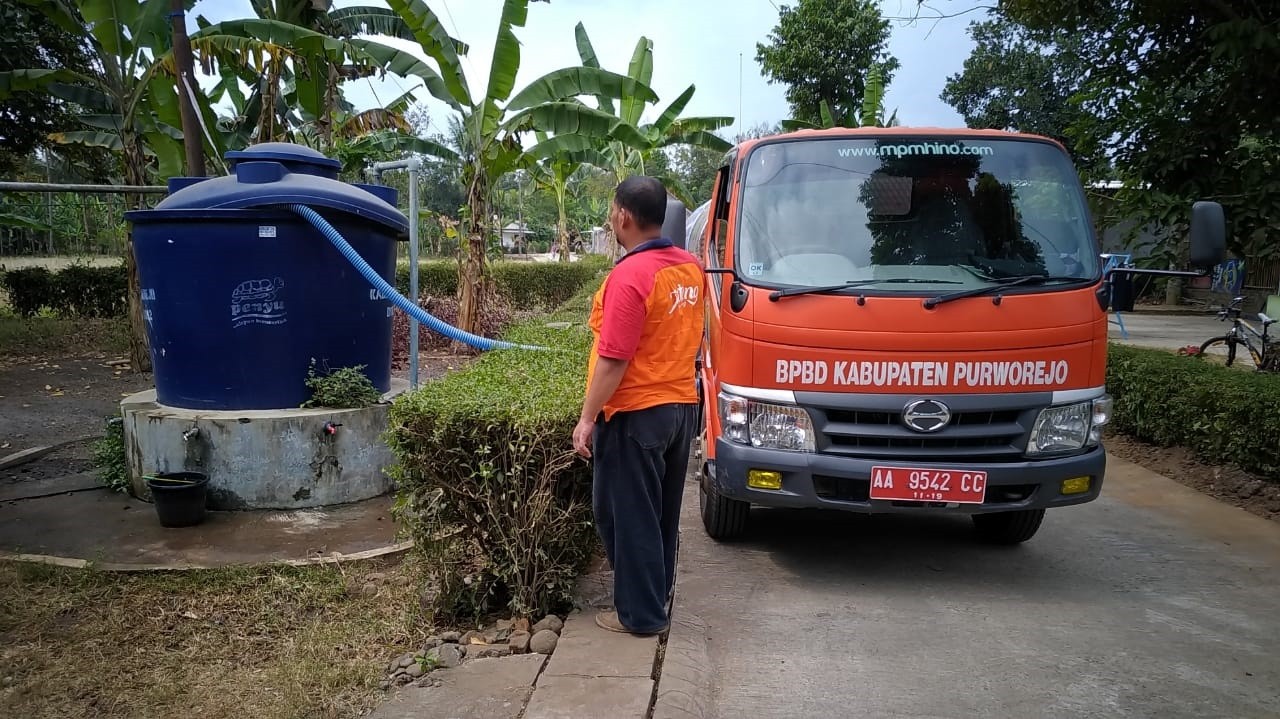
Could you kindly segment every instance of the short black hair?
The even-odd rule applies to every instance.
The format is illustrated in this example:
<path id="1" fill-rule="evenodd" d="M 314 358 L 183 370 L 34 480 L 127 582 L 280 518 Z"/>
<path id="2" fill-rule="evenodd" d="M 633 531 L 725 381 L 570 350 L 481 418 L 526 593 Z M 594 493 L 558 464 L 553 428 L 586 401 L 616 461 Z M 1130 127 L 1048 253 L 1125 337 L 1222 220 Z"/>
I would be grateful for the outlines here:
<path id="1" fill-rule="evenodd" d="M 666 220 L 667 192 L 663 184 L 655 178 L 647 176 L 633 176 L 623 180 L 615 190 L 615 201 L 620 208 L 625 210 L 633 216 L 642 229 L 661 227 Z"/>

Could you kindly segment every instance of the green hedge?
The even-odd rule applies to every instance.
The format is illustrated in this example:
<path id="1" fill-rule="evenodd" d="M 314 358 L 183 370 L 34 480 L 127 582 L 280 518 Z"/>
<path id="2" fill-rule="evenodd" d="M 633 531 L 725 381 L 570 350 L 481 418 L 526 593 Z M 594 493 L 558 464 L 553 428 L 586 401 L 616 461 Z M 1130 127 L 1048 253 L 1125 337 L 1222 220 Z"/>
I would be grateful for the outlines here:
<path id="1" fill-rule="evenodd" d="M 440 618 L 476 617 L 492 611 L 508 611 L 521 616 L 540 616 L 569 606 L 574 582 L 591 554 L 595 536 L 591 521 L 590 465 L 572 453 L 571 438 L 584 395 L 586 360 L 592 338 L 584 325 L 583 299 L 598 287 L 597 281 L 584 285 L 568 308 L 514 326 L 503 336 L 512 341 L 549 347 L 549 351 L 510 350 L 487 353 L 465 368 L 398 398 L 391 408 L 387 440 L 398 460 L 393 472 L 399 483 L 398 513 L 431 571 L 428 584 L 436 590 L 432 608 Z M 551 329 L 547 322 L 574 322 L 570 329 Z"/>
<path id="2" fill-rule="evenodd" d="M 1194 451 L 1201 459 L 1211 462 L 1228 462 L 1251 472 L 1280 482 L 1280 375 L 1260 373 L 1217 365 L 1199 358 L 1176 355 L 1168 352 L 1111 344 L 1106 374 L 1109 392 L 1116 398 L 1112 428 L 1144 441 L 1161 446 L 1181 445 Z"/>
<path id="3" fill-rule="evenodd" d="M 602 257 L 589 257 L 574 263 L 549 262 L 545 263 L 500 261 L 490 264 L 496 290 L 515 308 L 529 310 L 547 310 L 557 307 L 568 300 L 587 283 L 598 277 L 607 267 L 607 260 Z M 422 296 L 451 297 L 457 295 L 457 264 L 449 260 L 420 261 L 419 288 Z M 396 286 L 399 291 L 407 294 L 409 282 L 409 263 L 401 263 L 397 268 Z"/>
<path id="4" fill-rule="evenodd" d="M 46 310 L 63 317 L 86 318 L 120 317 L 126 313 L 127 274 L 123 263 L 117 266 L 99 267 L 76 265 L 54 272 L 42 267 L 34 267 L 5 271 L 0 280 L 9 298 L 9 304 L 19 316 L 29 317 Z"/>
<path id="5" fill-rule="evenodd" d="M 419 290 L 421 296 L 432 297 L 454 297 L 457 293 L 458 267 L 456 262 L 447 260 L 429 260 L 419 262 Z M 396 289 L 407 296 L 409 291 L 409 275 L 410 263 L 402 262 L 397 265 L 396 274 Z"/>

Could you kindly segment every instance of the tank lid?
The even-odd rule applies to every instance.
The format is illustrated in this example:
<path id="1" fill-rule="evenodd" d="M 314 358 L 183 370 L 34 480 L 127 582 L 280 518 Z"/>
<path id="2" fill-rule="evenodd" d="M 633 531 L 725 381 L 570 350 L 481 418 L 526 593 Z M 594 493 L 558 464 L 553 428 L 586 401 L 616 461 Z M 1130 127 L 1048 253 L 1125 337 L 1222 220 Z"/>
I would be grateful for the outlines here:
<path id="1" fill-rule="evenodd" d="M 288 164 L 308 165 L 335 170 L 341 170 L 341 162 L 327 157 L 317 150 L 301 145 L 282 142 L 269 142 L 252 145 L 242 150 L 226 152 L 224 158 L 234 163 L 263 160 L 276 161 Z"/>
<path id="2" fill-rule="evenodd" d="M 230 175 L 187 184 L 177 183 L 178 188 L 155 206 L 154 210 L 140 210 L 125 214 L 130 221 L 144 221 L 161 216 L 147 214 L 156 211 L 226 209 L 287 209 L 288 205 L 298 204 L 335 210 L 378 222 L 402 234 L 408 231 L 408 218 L 385 199 L 390 193 L 377 193 L 336 179 L 336 170 L 322 163 L 340 164 L 309 148 L 285 143 L 263 143 L 238 152 L 227 153 L 227 157 L 237 161 Z"/>

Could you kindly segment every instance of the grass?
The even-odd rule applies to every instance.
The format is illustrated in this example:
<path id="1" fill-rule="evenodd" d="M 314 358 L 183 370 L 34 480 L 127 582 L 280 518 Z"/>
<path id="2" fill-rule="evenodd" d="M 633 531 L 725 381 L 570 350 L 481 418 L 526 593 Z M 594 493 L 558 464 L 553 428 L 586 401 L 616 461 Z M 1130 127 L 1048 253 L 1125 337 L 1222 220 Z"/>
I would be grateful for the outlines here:
<path id="1" fill-rule="evenodd" d="M 171 573 L 120 574 L 19 563 L 0 563 L 0 717 L 163 717 L 184 716 L 268 719 L 356 716 L 379 703 L 387 661 L 421 642 L 428 627 L 422 621 L 408 560 L 393 566 L 365 563 L 333 567 L 227 569 Z"/>
<path id="2" fill-rule="evenodd" d="M 0 356 L 18 357 L 37 356 L 77 355 L 95 351 L 109 353 L 124 354 L 128 352 L 128 327 L 125 319 L 67 319 L 49 316 L 21 318 L 4 309 L 0 309 Z"/>

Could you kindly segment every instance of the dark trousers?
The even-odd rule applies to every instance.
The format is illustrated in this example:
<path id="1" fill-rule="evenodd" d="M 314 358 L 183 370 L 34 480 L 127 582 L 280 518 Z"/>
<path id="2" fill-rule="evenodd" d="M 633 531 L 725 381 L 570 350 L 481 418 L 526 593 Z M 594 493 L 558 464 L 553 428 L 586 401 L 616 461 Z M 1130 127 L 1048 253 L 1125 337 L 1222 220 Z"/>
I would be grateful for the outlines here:
<path id="1" fill-rule="evenodd" d="M 616 413 L 608 422 L 598 419 L 593 439 L 594 472 L 593 505 L 597 528 L 614 572 L 614 604 L 622 624 L 634 632 L 652 632 L 668 625 L 667 601 L 675 580 L 675 565 L 682 494 L 694 428 L 695 405 L 668 404 L 642 410 Z"/>

